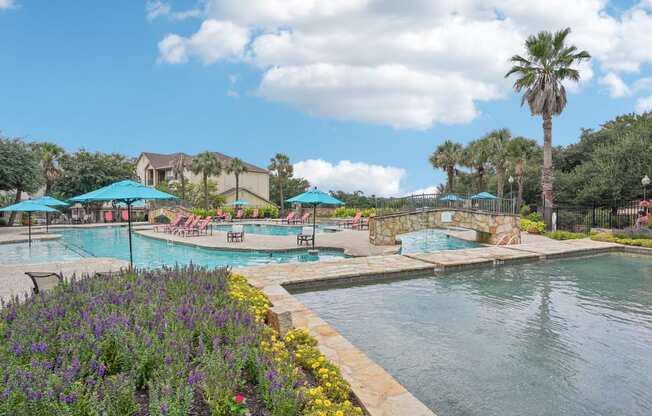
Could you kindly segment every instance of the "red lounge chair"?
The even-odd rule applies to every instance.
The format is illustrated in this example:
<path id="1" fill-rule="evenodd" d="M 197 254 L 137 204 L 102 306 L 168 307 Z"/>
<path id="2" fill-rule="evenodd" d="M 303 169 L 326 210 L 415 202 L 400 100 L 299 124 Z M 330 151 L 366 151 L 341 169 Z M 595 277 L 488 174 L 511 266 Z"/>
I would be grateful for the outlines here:
<path id="1" fill-rule="evenodd" d="M 122 211 L 121 212 L 121 218 L 123 222 L 125 222 L 129 221 L 129 215 L 128 211 L 124 210 Z"/>
<path id="2" fill-rule="evenodd" d="M 175 234 L 181 234 L 185 232 L 187 230 L 195 228 L 197 224 L 200 220 L 201 218 L 198 216 L 194 216 L 193 218 L 192 216 L 192 221 L 187 225 L 183 224 L 185 226 L 176 228 L 173 232 Z"/>
<path id="3" fill-rule="evenodd" d="M 259 209 L 257 208 L 255 208 L 252 213 L 251 219 L 258 219 L 259 217 Z"/>
<path id="4" fill-rule="evenodd" d="M 244 210 L 242 209 L 238 209 L 238 211 L 236 213 L 235 219 L 238 220 L 239 220 L 243 219 L 244 215 Z"/>
<path id="5" fill-rule="evenodd" d="M 295 212 L 293 211 L 289 213 L 286 218 L 282 219 L 281 218 L 281 223 L 286 223 L 290 224 L 293 220 L 295 216 Z"/>
<path id="6" fill-rule="evenodd" d="M 154 231 L 157 232 L 167 232 L 177 227 L 182 221 L 185 217 L 181 215 L 177 215 L 173 221 L 169 224 L 165 224 L 156 226 L 154 226 Z"/>
<path id="7" fill-rule="evenodd" d="M 217 213 L 216 214 L 216 218 L 219 220 L 226 220 L 227 216 L 226 215 L 223 211 L 222 209 L 218 209 Z"/>
<path id="8" fill-rule="evenodd" d="M 175 226 L 166 227 L 165 231 L 168 232 L 172 233 L 176 233 L 176 231 L 182 228 L 188 227 L 194 220 L 196 217 L 192 215 L 190 215 L 186 220 L 185 222 L 181 223 L 181 222 Z"/>
<path id="9" fill-rule="evenodd" d="M 363 214 L 359 211 L 358 211 L 351 221 L 346 221 L 344 224 L 345 228 L 356 228 L 361 219 L 362 215 Z"/>
<path id="10" fill-rule="evenodd" d="M 311 213 L 309 212 L 305 212 L 300 219 L 296 219 L 291 222 L 294 224 L 303 224 L 307 222 L 311 215 Z"/>
<path id="11" fill-rule="evenodd" d="M 197 223 L 195 227 L 189 228 L 182 231 L 183 235 L 190 236 L 196 235 L 198 236 L 202 234 L 208 235 L 208 228 L 213 218 L 209 216 L 202 220 Z M 211 235 L 212 233 L 212 226 L 211 228 Z"/>
<path id="12" fill-rule="evenodd" d="M 113 222 L 113 212 L 111 211 L 109 211 L 104 213 L 104 222 L 111 223 L 109 222 Z"/>

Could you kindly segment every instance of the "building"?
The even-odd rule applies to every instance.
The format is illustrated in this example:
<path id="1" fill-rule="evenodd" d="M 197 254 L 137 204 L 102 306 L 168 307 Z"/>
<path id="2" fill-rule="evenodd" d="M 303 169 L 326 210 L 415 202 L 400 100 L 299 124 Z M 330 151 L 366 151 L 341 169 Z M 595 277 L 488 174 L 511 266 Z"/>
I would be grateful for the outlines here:
<path id="1" fill-rule="evenodd" d="M 193 156 L 183 153 L 163 154 L 144 152 L 137 158 L 136 171 L 141 183 L 154 187 L 165 181 L 178 180 L 175 176 L 173 169 L 174 161 L 182 155 L 186 160 L 185 166 L 189 167 L 192 161 Z M 239 198 L 247 201 L 251 207 L 260 207 L 273 204 L 269 201 L 270 194 L 270 178 L 267 170 L 243 161 L 248 170 L 239 176 Z M 225 197 L 227 205 L 232 203 L 236 200 L 235 175 L 224 172 L 217 177 L 209 178 L 217 183 L 217 192 Z M 198 185 L 202 184 L 201 175 L 196 175 L 187 168 L 184 175 L 188 182 Z M 212 152 L 223 166 L 228 166 L 232 158 L 218 152 Z"/>

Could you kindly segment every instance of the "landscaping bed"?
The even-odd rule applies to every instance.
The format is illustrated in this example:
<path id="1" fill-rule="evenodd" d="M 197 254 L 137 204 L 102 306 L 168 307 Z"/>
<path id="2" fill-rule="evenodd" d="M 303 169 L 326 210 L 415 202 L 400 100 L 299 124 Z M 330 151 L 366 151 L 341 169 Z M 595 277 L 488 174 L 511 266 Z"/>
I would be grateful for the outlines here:
<path id="1" fill-rule="evenodd" d="M 361 415 L 363 411 L 351 404 L 350 388 L 336 367 L 326 359 L 315 346 L 316 342 L 305 330 L 294 330 L 282 338 L 264 322 L 270 303 L 260 291 L 250 286 L 242 276 L 230 274 L 225 270 L 210 271 L 192 267 L 135 272 L 115 277 L 101 276 L 76 280 L 59 286 L 49 293 L 36 295 L 20 302 L 14 300 L 0 309 L 0 415 L 289 415 L 336 416 Z"/>

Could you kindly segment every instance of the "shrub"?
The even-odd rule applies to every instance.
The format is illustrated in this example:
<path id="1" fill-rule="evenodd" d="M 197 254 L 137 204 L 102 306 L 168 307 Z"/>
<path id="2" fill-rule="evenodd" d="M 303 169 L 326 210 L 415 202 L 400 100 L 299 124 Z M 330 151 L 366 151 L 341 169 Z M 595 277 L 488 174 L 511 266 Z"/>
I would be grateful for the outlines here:
<path id="1" fill-rule="evenodd" d="M 644 239 L 624 238 L 620 238 L 612 234 L 608 233 L 599 233 L 591 235 L 591 239 L 598 241 L 611 242 L 626 245 L 635 246 L 648 248 L 652 248 L 652 239 Z"/>
<path id="2" fill-rule="evenodd" d="M 162 214 L 154 218 L 155 223 L 160 224 L 169 224 L 170 222 L 170 217 L 169 219 L 166 215 L 162 215 Z"/>
<path id="3" fill-rule="evenodd" d="M 558 240 L 562 240 L 581 239 L 586 237 L 586 235 L 581 233 L 576 233 L 560 230 L 552 232 L 546 233 L 545 234 L 546 236 L 550 238 Z"/>
<path id="4" fill-rule="evenodd" d="M 520 213 L 521 217 L 526 218 L 528 217 L 531 212 L 529 205 L 525 204 L 521 206 Z"/>
<path id="5" fill-rule="evenodd" d="M 356 212 L 361 212 L 363 217 L 367 218 L 376 215 L 376 208 L 367 208 L 362 210 L 355 208 L 339 207 L 334 210 L 334 217 L 340 218 L 347 217 L 353 217 L 358 213 Z"/>
<path id="6" fill-rule="evenodd" d="M 6 226 L 7 224 L 7 220 L 4 218 L 0 218 L 0 226 Z"/>
<path id="7" fill-rule="evenodd" d="M 545 224 L 541 221 L 530 221 L 532 220 L 522 218 L 520 221 L 520 229 L 529 233 L 534 234 L 540 234 L 544 232 L 545 228 Z"/>
<path id="8" fill-rule="evenodd" d="M 541 215 L 537 212 L 532 212 L 527 215 L 527 219 L 530 221 L 535 222 L 543 222 L 543 219 Z"/>

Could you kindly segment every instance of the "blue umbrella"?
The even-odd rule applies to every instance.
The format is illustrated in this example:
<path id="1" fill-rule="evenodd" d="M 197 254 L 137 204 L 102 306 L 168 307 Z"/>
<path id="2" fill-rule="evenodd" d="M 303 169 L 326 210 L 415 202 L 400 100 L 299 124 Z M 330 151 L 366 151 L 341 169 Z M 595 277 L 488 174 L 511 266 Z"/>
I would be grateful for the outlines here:
<path id="1" fill-rule="evenodd" d="M 46 205 L 35 202 L 36 201 L 26 200 L 13 205 L 8 206 L 4 208 L 0 209 L 0 211 L 7 212 L 28 212 L 28 242 L 31 247 L 31 212 L 60 212 Z"/>
<path id="2" fill-rule="evenodd" d="M 165 200 L 178 199 L 176 196 L 166 193 L 131 180 L 123 180 L 85 194 L 71 198 L 70 201 L 79 202 L 89 202 L 112 201 L 121 202 L 127 204 L 128 214 L 129 246 L 130 256 L 130 264 L 133 268 L 132 236 L 131 215 L 131 206 L 136 202 L 142 200 Z"/>
<path id="3" fill-rule="evenodd" d="M 313 251 L 315 246 L 316 215 L 316 207 L 321 204 L 332 205 L 341 205 L 344 203 L 327 193 L 320 191 L 316 188 L 305 192 L 301 194 L 286 200 L 286 202 L 309 205 L 313 205 L 313 228 L 312 245 Z"/>
<path id="4" fill-rule="evenodd" d="M 50 196 L 43 196 L 33 201 L 50 207 L 63 206 L 68 206 L 69 204 Z M 46 212 L 46 233 L 49 232 L 49 214 L 50 213 Z"/>
<path id="5" fill-rule="evenodd" d="M 495 200 L 498 198 L 497 197 L 490 193 L 486 192 L 482 192 L 471 196 L 471 199 L 488 200 Z"/>
<path id="6" fill-rule="evenodd" d="M 249 202 L 245 200 L 242 200 L 238 199 L 240 200 L 235 200 L 233 203 L 234 206 L 241 206 L 248 205 L 249 203 Z"/>
<path id="7" fill-rule="evenodd" d="M 455 194 L 449 194 L 439 199 L 442 201 L 451 201 L 449 202 L 463 201 L 466 199 Z"/>

